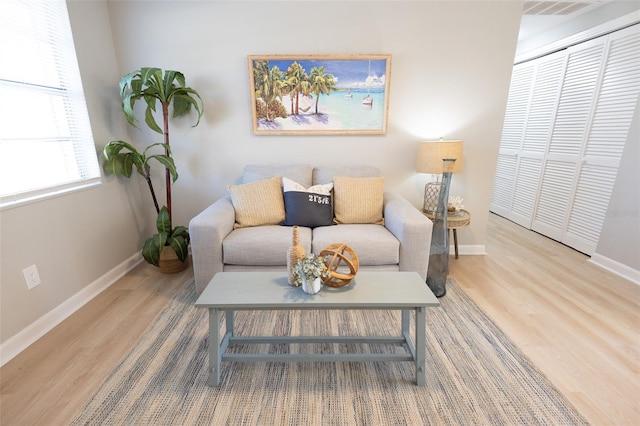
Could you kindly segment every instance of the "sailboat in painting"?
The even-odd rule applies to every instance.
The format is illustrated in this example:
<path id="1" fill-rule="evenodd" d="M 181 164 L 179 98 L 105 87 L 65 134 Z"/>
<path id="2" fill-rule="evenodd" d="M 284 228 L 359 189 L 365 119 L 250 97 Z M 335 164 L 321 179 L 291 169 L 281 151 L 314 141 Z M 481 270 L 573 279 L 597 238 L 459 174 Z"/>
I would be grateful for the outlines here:
<path id="1" fill-rule="evenodd" d="M 370 83 L 369 79 L 371 76 L 370 65 L 371 61 L 369 59 L 369 65 L 367 83 L 367 96 L 363 98 L 362 102 L 363 106 L 372 106 L 373 102 L 373 99 L 370 94 Z"/>

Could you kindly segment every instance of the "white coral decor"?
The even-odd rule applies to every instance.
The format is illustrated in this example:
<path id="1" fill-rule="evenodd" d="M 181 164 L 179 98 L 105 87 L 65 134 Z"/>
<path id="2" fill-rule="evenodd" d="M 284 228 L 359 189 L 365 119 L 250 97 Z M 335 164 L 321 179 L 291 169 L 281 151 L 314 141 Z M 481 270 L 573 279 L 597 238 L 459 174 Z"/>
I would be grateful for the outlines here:
<path id="1" fill-rule="evenodd" d="M 462 203 L 463 199 L 459 196 L 449 196 L 448 205 L 449 207 L 453 207 L 457 211 L 465 207 Z"/>
<path id="2" fill-rule="evenodd" d="M 310 282 L 318 278 L 323 278 L 329 275 L 329 271 L 326 265 L 325 258 L 311 253 L 304 258 L 298 261 L 295 265 L 292 272 L 297 286 L 301 286 L 304 280 Z"/>

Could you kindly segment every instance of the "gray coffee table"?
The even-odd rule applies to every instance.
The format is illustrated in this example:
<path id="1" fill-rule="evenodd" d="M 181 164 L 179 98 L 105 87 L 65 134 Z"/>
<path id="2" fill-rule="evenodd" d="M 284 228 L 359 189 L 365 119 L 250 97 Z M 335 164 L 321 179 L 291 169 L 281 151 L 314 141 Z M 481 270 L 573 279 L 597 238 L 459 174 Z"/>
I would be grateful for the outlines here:
<path id="1" fill-rule="evenodd" d="M 220 386 L 220 365 L 222 361 L 251 362 L 280 361 L 305 362 L 326 361 L 414 361 L 416 368 L 416 385 L 425 386 L 425 359 L 426 307 L 437 307 L 440 303 L 416 272 L 362 272 L 357 273 L 356 277 L 348 286 L 340 288 L 325 288 L 315 295 L 308 295 L 299 288 L 288 285 L 286 274 L 279 272 L 225 272 L 217 273 L 199 297 L 195 306 L 209 309 L 209 386 Z M 304 309 L 327 310 L 347 309 L 366 310 L 376 309 L 401 310 L 400 336 L 234 336 L 234 310 L 300 310 Z M 312 343 L 377 343 L 406 345 L 408 352 L 404 354 L 367 353 L 269 354 L 239 354 L 225 353 L 228 346 L 241 343 L 245 344 Z M 412 343 L 409 328 L 411 310 L 415 311 L 415 336 Z M 220 340 L 220 316 L 222 310 L 226 315 L 226 331 Z"/>

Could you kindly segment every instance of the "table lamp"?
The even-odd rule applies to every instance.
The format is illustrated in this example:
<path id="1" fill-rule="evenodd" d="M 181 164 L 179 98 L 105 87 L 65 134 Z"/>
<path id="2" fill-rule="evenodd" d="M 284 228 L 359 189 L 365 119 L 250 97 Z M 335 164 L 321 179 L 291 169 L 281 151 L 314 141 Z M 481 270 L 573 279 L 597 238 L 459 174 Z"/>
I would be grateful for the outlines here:
<path id="1" fill-rule="evenodd" d="M 416 163 L 416 170 L 420 173 L 434 174 L 438 175 L 438 182 L 426 182 L 425 187 L 423 210 L 428 213 L 435 213 L 437 205 L 441 184 L 440 178 L 444 172 L 461 173 L 463 169 L 463 141 L 431 141 L 421 142 L 418 148 L 418 153 Z"/>

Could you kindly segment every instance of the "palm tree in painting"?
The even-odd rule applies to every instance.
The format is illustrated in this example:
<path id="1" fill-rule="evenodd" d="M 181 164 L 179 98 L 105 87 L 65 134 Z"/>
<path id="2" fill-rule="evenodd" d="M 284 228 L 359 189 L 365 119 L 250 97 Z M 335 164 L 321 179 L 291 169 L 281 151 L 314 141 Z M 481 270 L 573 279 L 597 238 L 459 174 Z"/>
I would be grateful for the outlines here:
<path id="1" fill-rule="evenodd" d="M 334 89 L 337 83 L 335 77 L 331 74 L 326 73 L 326 70 L 324 66 L 320 67 L 316 67 L 312 68 L 309 77 L 310 82 L 311 90 L 316 96 L 315 105 L 315 114 L 318 114 L 318 106 L 320 94 L 324 94 L 328 95 L 330 91 Z"/>
<path id="2" fill-rule="evenodd" d="M 253 63 L 254 85 L 254 89 L 257 97 L 261 97 L 262 94 L 265 90 L 265 85 L 268 84 L 269 62 L 264 60 L 258 60 Z"/>
<path id="3" fill-rule="evenodd" d="M 294 109 L 294 105 L 295 95 L 294 95 L 296 88 L 293 81 L 289 79 L 284 79 L 283 82 L 283 94 L 285 95 L 289 95 L 290 103 L 290 115 L 294 115 L 295 111 Z"/>
<path id="4" fill-rule="evenodd" d="M 278 99 L 281 99 L 283 86 L 283 72 L 276 66 L 270 69 L 268 61 L 256 61 L 253 68 L 256 97 L 262 98 L 266 105 L 266 121 L 273 121 L 274 117 L 270 117 L 270 110 L 269 106 Z"/>
<path id="5" fill-rule="evenodd" d="M 299 98 L 300 94 L 307 95 L 310 91 L 310 86 L 307 75 L 303 67 L 299 63 L 294 61 L 288 68 L 286 72 L 285 71 L 286 84 L 289 89 L 289 95 L 295 98 L 295 104 L 291 114 L 295 115 L 299 115 Z"/>

